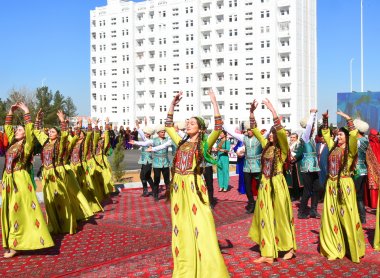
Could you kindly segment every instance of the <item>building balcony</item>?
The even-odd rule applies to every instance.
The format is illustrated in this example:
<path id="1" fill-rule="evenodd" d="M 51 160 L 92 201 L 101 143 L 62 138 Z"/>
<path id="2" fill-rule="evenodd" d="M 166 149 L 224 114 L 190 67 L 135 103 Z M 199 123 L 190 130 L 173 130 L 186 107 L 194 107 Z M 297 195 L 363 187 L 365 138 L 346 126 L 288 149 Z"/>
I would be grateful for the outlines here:
<path id="1" fill-rule="evenodd" d="M 278 65 L 279 69 L 282 69 L 291 68 L 291 62 L 286 60 L 286 61 L 279 60 Z"/>
<path id="2" fill-rule="evenodd" d="M 278 99 L 281 100 L 287 100 L 291 99 L 292 95 L 292 93 L 290 92 L 282 92 L 280 91 L 277 95 Z"/>
<path id="3" fill-rule="evenodd" d="M 277 6 L 280 7 L 290 6 L 290 0 L 277 0 Z"/>
<path id="4" fill-rule="evenodd" d="M 280 43 L 278 47 L 278 52 L 281 53 L 290 53 L 291 51 L 291 49 L 289 45 L 282 46 Z"/>
<path id="5" fill-rule="evenodd" d="M 290 84 L 291 82 L 291 78 L 287 76 L 286 77 L 282 77 L 281 74 L 278 79 L 278 83 L 281 84 Z"/>

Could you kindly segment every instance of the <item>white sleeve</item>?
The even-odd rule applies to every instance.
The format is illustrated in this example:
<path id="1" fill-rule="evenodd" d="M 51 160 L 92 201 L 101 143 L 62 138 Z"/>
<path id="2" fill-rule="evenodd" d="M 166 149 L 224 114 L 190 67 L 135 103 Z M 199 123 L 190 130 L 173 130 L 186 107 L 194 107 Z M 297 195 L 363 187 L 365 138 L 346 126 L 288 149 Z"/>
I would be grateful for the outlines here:
<path id="1" fill-rule="evenodd" d="M 134 145 L 142 146 L 146 147 L 147 146 L 153 145 L 153 141 L 151 140 L 147 140 L 145 141 L 134 141 Z"/>
<path id="2" fill-rule="evenodd" d="M 305 143 L 308 143 L 310 139 L 310 136 L 312 131 L 312 127 L 315 120 L 316 113 L 312 112 L 309 117 L 305 131 L 302 135 L 302 138 Z"/>
<path id="3" fill-rule="evenodd" d="M 146 141 L 147 140 L 143 131 L 140 127 L 138 130 L 139 137 L 140 136 L 142 140 L 142 141 Z"/>
<path id="4" fill-rule="evenodd" d="M 169 139 L 168 141 L 160 145 L 152 147 L 152 150 L 153 152 L 161 150 L 166 148 L 172 145 L 173 145 L 173 144 L 172 140 Z"/>
<path id="5" fill-rule="evenodd" d="M 233 137 L 238 140 L 242 142 L 244 142 L 244 134 L 240 134 L 235 132 L 231 126 L 223 125 L 223 129 Z"/>

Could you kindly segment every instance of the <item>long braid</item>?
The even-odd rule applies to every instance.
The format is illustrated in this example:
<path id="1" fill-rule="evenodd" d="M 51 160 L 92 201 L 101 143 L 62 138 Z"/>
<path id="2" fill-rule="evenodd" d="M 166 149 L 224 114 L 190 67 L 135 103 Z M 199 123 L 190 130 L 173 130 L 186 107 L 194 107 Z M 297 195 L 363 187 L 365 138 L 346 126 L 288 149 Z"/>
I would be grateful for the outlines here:
<path id="1" fill-rule="evenodd" d="M 95 151 L 92 145 L 94 144 L 91 144 L 90 153 L 91 151 L 91 156 L 94 160 L 96 165 L 99 166 L 103 171 L 104 167 L 104 166 L 101 165 L 97 160 L 95 155 L 96 149 L 95 147 Z M 103 163 L 104 165 L 104 161 L 103 159 Z M 102 154 L 103 156 L 103 151 Z"/>
<path id="2" fill-rule="evenodd" d="M 54 173 L 57 177 L 62 178 L 60 174 L 57 172 L 56 167 L 56 162 L 59 158 L 59 146 L 60 138 L 58 137 L 55 141 L 53 147 L 53 154 L 52 161 L 54 172 Z"/>
<path id="3" fill-rule="evenodd" d="M 171 170 L 171 171 L 170 190 L 167 190 L 166 193 L 166 200 L 169 201 L 170 199 L 171 194 L 173 189 L 173 182 L 175 171 L 175 167 L 177 158 L 177 154 L 180 148 L 184 143 L 188 141 L 190 137 L 187 134 L 184 138 L 179 141 L 173 160 Z"/>
<path id="4" fill-rule="evenodd" d="M 80 144 L 79 149 L 79 155 L 80 165 L 82 169 L 84 172 L 85 173 L 86 173 L 85 168 L 84 170 L 82 158 L 83 153 L 84 141 L 85 141 L 84 138 Z"/>
<path id="5" fill-rule="evenodd" d="M 197 175 L 201 175 L 203 172 L 203 168 L 201 168 L 202 163 L 204 159 L 202 147 L 201 142 L 202 144 L 204 133 L 202 132 L 200 132 L 200 138 L 198 138 L 196 149 L 196 154 L 195 156 L 196 160 L 196 164 L 194 172 L 194 181 L 197 194 L 202 203 L 205 204 L 201 191 L 199 189 Z"/>

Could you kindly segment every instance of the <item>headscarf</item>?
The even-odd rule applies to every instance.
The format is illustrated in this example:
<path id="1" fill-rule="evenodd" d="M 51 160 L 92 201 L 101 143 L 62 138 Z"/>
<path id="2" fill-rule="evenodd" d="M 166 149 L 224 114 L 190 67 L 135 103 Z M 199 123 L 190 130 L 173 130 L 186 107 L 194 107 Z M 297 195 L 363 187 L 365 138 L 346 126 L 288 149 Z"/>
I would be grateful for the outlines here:
<path id="1" fill-rule="evenodd" d="M 203 154 L 205 161 L 214 165 L 218 165 L 218 161 L 212 157 L 209 150 L 210 150 L 210 146 L 208 144 L 207 140 L 207 136 L 203 136 L 203 139 L 201 143 L 203 150 Z M 198 123 L 201 125 L 199 127 L 202 132 L 205 132 L 206 130 L 206 125 L 204 119 L 200 117 L 196 116 L 193 118 L 196 118 Z"/>

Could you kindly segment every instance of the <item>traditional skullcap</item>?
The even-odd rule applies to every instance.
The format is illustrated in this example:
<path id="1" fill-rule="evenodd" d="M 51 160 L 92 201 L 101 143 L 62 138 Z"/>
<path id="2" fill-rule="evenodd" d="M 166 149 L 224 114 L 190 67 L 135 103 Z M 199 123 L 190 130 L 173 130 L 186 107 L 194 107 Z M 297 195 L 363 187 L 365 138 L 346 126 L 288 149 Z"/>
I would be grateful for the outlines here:
<path id="1" fill-rule="evenodd" d="M 304 118 L 300 120 L 300 125 L 302 128 L 306 128 L 307 123 L 308 121 L 308 117 L 304 117 Z"/>
<path id="2" fill-rule="evenodd" d="M 165 125 L 160 125 L 156 126 L 156 129 L 155 130 L 157 133 L 161 131 L 165 131 Z"/>
<path id="3" fill-rule="evenodd" d="M 147 126 L 143 128 L 143 132 L 150 135 L 154 134 L 155 130 L 152 128 Z"/>
<path id="4" fill-rule="evenodd" d="M 354 119 L 353 124 L 354 122 L 355 127 L 357 128 L 359 132 L 364 133 L 368 132 L 369 128 L 369 124 L 360 119 Z"/>

